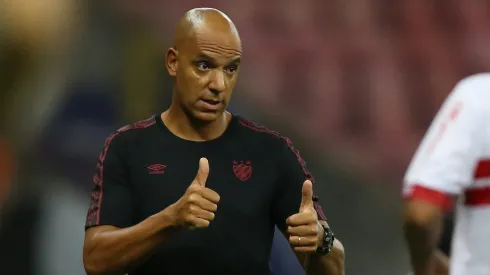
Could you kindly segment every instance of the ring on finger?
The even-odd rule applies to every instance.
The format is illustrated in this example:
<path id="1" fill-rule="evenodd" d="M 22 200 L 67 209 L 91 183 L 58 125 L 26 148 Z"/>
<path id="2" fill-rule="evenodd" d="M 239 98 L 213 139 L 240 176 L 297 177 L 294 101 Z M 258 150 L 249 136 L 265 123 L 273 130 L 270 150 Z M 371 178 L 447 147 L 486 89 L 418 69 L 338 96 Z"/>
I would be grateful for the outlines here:
<path id="1" fill-rule="evenodd" d="M 301 237 L 298 237 L 298 245 L 302 244 L 301 243 Z"/>

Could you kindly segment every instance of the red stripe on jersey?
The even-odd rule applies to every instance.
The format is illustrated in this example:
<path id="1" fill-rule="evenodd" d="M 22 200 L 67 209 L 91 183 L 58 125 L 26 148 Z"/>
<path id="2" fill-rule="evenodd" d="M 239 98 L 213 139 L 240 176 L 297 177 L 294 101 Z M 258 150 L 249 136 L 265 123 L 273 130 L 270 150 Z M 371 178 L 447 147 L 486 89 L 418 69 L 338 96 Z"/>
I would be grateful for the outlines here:
<path id="1" fill-rule="evenodd" d="M 490 159 L 486 159 L 484 160 L 480 160 L 475 171 L 474 177 L 475 179 L 490 178 Z"/>
<path id="2" fill-rule="evenodd" d="M 411 192 L 406 198 L 408 199 L 421 200 L 435 205 L 446 211 L 451 209 L 453 204 L 453 197 L 446 193 L 419 185 L 413 185 Z"/>
<path id="3" fill-rule="evenodd" d="M 98 225 L 100 221 L 100 216 L 101 206 L 103 198 L 104 189 L 103 187 L 104 179 L 103 175 L 104 171 L 104 162 L 107 155 L 108 150 L 112 141 L 120 134 L 126 131 L 134 129 L 146 128 L 151 126 L 156 123 L 156 118 L 157 117 L 153 116 L 146 120 L 139 121 L 131 125 L 125 126 L 119 129 L 106 139 L 105 143 L 104 148 L 100 154 L 97 165 L 98 170 L 93 179 L 94 187 L 92 192 L 91 201 L 87 217 L 86 225 L 89 226 L 94 225 L 93 221 L 95 216 L 95 225 Z"/>
<path id="4" fill-rule="evenodd" d="M 490 205 L 490 187 L 481 187 L 483 188 L 478 188 L 467 190 L 465 192 L 465 205 L 470 206 L 479 206 Z"/>
<path id="5" fill-rule="evenodd" d="M 289 149 L 293 152 L 297 159 L 301 167 L 306 179 L 307 179 L 314 183 L 314 179 L 310 172 L 306 169 L 306 163 L 300 155 L 298 150 L 294 147 L 290 139 L 278 133 L 279 132 L 272 131 L 262 126 L 258 126 L 258 125 L 250 121 L 240 118 L 239 123 L 243 126 L 257 132 L 261 132 L 269 134 L 277 137 L 283 140 L 288 145 Z M 320 220 L 326 220 L 326 217 L 321 207 L 318 202 L 318 197 L 314 196 L 313 199 L 314 203 L 314 207 Z"/>

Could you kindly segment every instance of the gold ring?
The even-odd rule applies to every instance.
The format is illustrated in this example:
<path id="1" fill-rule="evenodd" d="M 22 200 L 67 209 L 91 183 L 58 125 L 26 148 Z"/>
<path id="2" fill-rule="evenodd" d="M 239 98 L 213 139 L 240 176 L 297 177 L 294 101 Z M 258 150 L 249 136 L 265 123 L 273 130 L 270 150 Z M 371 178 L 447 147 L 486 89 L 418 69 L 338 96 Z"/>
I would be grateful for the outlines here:
<path id="1" fill-rule="evenodd" d="M 298 237 L 298 245 L 300 245 L 301 241 L 301 237 Z"/>

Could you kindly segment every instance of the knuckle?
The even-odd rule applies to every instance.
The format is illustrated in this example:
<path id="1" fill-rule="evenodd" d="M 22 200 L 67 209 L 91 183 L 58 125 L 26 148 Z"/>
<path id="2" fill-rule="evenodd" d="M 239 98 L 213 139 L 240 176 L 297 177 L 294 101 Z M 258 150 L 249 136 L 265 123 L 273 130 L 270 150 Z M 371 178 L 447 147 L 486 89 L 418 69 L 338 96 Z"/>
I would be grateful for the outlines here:
<path id="1" fill-rule="evenodd" d="M 194 204 L 191 204 L 189 207 L 189 209 L 190 213 L 194 213 L 194 214 L 198 211 L 198 207 Z"/>
<path id="2" fill-rule="evenodd" d="M 197 203 L 199 200 L 199 195 L 195 193 L 193 193 L 190 195 L 189 196 L 188 200 L 192 203 Z"/>
<path id="3" fill-rule="evenodd" d="M 184 216 L 184 220 L 188 222 L 192 221 L 193 219 L 193 215 L 192 214 L 188 214 Z"/>
<path id="4" fill-rule="evenodd" d="M 192 193 L 196 191 L 197 185 L 195 181 L 188 187 L 188 188 L 187 190 Z"/>
<path id="5" fill-rule="evenodd" d="M 313 234 L 318 234 L 318 228 L 315 226 L 310 228 L 310 233 Z"/>

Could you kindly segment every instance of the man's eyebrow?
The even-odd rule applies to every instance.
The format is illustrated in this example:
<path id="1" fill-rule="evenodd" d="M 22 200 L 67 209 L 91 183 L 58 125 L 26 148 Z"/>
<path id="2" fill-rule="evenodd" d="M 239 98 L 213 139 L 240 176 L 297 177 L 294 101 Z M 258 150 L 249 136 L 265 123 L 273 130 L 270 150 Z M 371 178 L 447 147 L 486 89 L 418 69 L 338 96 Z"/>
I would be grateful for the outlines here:
<path id="1" fill-rule="evenodd" d="M 241 57 L 237 57 L 235 58 L 228 63 L 230 64 L 240 64 L 241 62 Z"/>
<path id="2" fill-rule="evenodd" d="M 203 53 L 200 53 L 197 57 L 197 59 L 199 59 L 213 62 L 216 60 L 212 57 Z"/>

